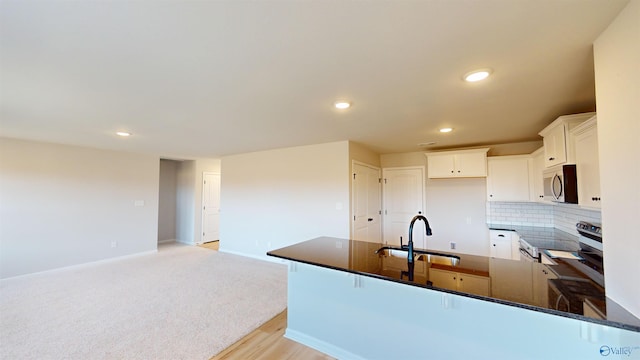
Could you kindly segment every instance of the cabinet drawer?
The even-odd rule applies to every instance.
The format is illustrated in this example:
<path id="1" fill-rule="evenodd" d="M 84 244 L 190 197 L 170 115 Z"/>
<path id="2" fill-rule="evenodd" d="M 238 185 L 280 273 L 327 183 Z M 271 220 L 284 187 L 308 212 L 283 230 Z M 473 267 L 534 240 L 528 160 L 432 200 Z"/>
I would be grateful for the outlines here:
<path id="1" fill-rule="evenodd" d="M 511 240 L 514 233 L 513 231 L 503 230 L 490 230 L 490 239 L 493 240 L 497 241 L 504 240 Z"/>

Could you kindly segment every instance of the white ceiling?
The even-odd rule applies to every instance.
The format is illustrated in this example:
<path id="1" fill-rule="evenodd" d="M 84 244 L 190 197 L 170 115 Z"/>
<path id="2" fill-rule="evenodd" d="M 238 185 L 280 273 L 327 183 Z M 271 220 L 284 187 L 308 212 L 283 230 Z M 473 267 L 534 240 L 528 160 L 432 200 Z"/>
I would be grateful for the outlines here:
<path id="1" fill-rule="evenodd" d="M 291 1 L 0 1 L 0 136 L 149 153 L 172 158 L 212 157 L 268 149 L 351 139 L 381 153 L 399 152 L 539 140 L 537 132 L 560 115 L 595 110 L 592 43 L 629 0 L 553 0 Z M 495 69 L 492 77 L 482 83 L 465 83 L 460 79 L 465 72 L 486 66 Z M 354 102 L 348 111 L 337 111 L 331 104 L 340 97 Z M 123 140 L 113 134 L 122 129 L 134 135 Z M 436 132 L 442 125 L 455 128 L 449 135 Z M 434 147 L 417 147 L 427 141 L 437 141 Z"/>

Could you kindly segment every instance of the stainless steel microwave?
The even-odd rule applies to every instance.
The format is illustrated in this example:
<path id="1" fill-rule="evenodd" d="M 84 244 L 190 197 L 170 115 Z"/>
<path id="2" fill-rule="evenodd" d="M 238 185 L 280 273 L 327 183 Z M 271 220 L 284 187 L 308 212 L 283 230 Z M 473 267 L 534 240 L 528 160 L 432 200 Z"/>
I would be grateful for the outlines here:
<path id="1" fill-rule="evenodd" d="M 561 167 L 545 171 L 543 174 L 544 198 L 549 201 L 578 204 L 577 178 L 576 173 L 576 164 L 571 165 L 564 165 Z"/>

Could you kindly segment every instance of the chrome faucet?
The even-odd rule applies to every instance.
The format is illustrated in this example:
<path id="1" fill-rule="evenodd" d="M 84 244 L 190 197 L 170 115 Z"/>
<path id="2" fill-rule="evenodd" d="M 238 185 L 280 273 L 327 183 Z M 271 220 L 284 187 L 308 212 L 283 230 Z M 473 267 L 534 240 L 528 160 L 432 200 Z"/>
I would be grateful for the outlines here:
<path id="1" fill-rule="evenodd" d="M 413 246 L 414 248 L 412 236 L 414 223 L 418 220 L 421 220 L 425 222 L 426 232 L 427 237 L 432 235 L 432 230 L 430 227 L 428 220 L 423 215 L 417 215 L 413 217 L 410 223 L 409 230 L 408 252 L 407 259 L 408 263 L 413 264 L 414 260 L 413 255 Z"/>

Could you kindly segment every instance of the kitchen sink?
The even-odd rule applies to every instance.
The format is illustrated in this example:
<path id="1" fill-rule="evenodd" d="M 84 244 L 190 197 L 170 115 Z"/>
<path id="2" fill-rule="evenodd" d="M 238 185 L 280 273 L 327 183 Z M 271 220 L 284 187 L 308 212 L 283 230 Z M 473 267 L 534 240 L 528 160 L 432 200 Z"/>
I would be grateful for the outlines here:
<path id="1" fill-rule="evenodd" d="M 455 255 L 423 250 L 414 248 L 414 261 L 425 261 L 429 263 L 433 263 L 454 266 L 458 266 L 461 257 Z M 402 258 L 406 259 L 408 256 L 408 250 L 400 247 L 390 246 L 383 246 L 374 252 L 380 256 L 398 258 Z"/>

